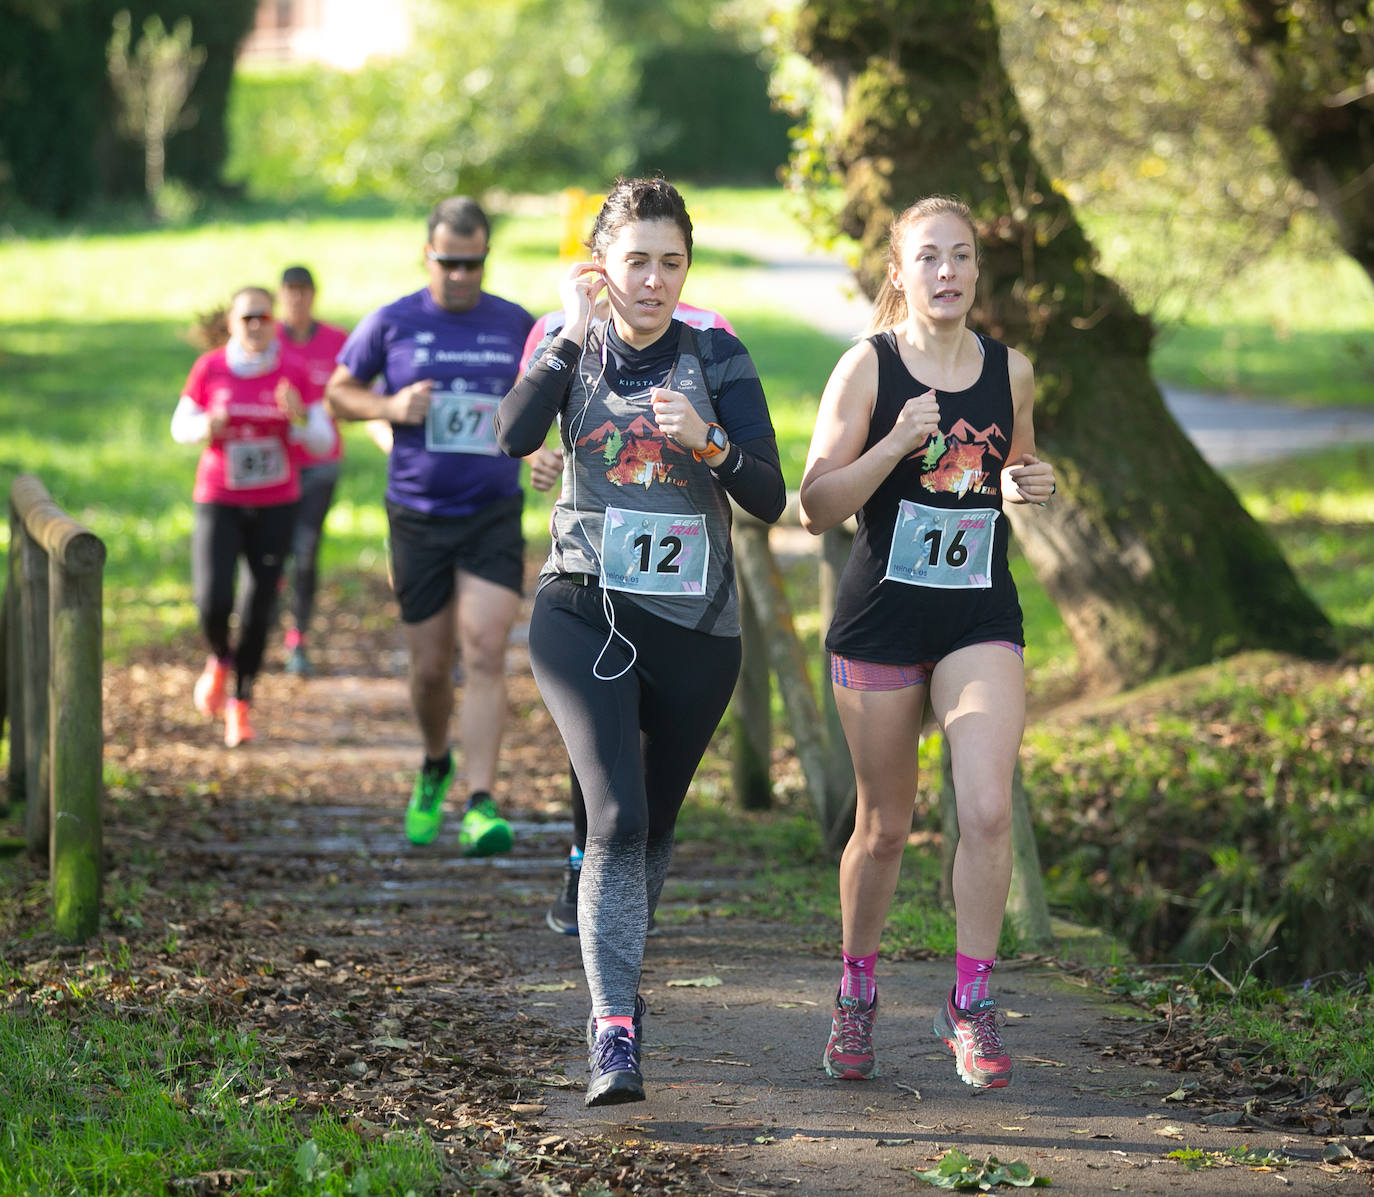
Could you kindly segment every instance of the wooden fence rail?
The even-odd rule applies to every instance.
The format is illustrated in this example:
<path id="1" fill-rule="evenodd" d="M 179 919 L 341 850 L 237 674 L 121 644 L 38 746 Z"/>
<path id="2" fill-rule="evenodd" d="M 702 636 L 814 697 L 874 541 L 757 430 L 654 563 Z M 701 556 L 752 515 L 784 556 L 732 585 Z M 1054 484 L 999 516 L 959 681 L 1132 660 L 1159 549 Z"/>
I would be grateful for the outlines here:
<path id="1" fill-rule="evenodd" d="M 829 851 L 839 854 L 852 831 L 856 796 L 854 772 L 828 679 L 823 679 L 819 704 L 804 650 L 795 631 L 780 569 L 769 545 L 769 527 L 736 506 L 733 537 L 740 594 L 744 652 L 741 673 L 730 714 L 735 794 L 748 809 L 767 808 L 771 791 L 768 769 L 771 752 L 770 675 L 776 678 L 798 759 Z M 1053 946 L 1053 937 L 1027 798 L 1018 764 L 1013 781 L 1013 879 L 1007 908 L 1024 944 L 1037 950 Z M 820 536 L 818 593 L 822 627 L 829 627 L 839 578 L 853 542 L 853 520 Z M 941 803 L 947 897 L 954 849 L 960 839 L 947 741 L 943 753 Z M 800 526 L 797 496 L 792 493 L 778 526 Z"/>
<path id="2" fill-rule="evenodd" d="M 9 785 L 11 800 L 25 802 L 25 836 L 30 855 L 49 855 L 55 931 L 64 941 L 83 942 L 98 931 L 102 867 L 102 574 L 107 551 L 102 541 L 59 508 L 36 476 L 20 475 L 10 490 L 10 543 L 5 603 L 5 705 L 9 726 Z"/>

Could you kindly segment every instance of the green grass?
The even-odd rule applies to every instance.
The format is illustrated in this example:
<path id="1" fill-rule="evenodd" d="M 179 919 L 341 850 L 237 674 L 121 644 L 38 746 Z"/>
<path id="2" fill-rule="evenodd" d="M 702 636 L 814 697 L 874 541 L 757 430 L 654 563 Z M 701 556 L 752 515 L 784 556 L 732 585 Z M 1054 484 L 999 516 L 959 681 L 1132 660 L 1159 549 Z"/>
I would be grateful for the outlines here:
<path id="1" fill-rule="evenodd" d="M 233 1177 L 233 1191 L 287 1197 L 437 1192 L 442 1169 L 437 1152 L 422 1135 L 408 1134 L 369 1144 L 328 1112 L 306 1119 L 288 1108 L 264 1104 L 255 1097 L 272 1055 L 253 1037 L 214 1025 L 202 1017 L 130 1000 L 138 1018 L 86 1008 L 78 985 L 65 1007 L 0 1013 L 0 1191 L 37 1197 L 70 1193 L 118 1195 L 200 1190 L 214 1172 Z"/>
<path id="2" fill-rule="evenodd" d="M 1270 463 L 1231 470 L 1226 475 L 1249 512 L 1267 527 L 1308 589 L 1336 624 L 1369 632 L 1374 626 L 1374 444 L 1347 446 Z"/>
<path id="3" fill-rule="evenodd" d="M 1374 1110 L 1374 1004 L 1370 1004 L 1374 986 L 1374 967 L 1360 977 L 1333 983 L 1308 984 L 1291 989 L 1274 989 L 1255 984 L 1242 986 L 1236 995 L 1226 994 L 1229 1005 L 1224 1016 L 1212 1015 L 1218 1032 L 1238 1037 L 1250 1044 L 1254 1060 L 1276 1061 L 1289 1078 L 1309 1078 L 1318 1083 L 1333 1077 L 1364 1090 L 1364 1100 L 1352 1103 L 1354 1109 L 1367 1113 Z"/>

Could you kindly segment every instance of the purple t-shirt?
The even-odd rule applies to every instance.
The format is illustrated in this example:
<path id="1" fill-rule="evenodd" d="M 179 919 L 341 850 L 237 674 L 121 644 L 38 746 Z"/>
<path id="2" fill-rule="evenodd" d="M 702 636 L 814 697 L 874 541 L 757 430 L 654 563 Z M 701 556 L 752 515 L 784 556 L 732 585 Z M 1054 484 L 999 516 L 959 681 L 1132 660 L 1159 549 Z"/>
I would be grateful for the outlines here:
<path id="1" fill-rule="evenodd" d="M 393 425 L 394 440 L 388 468 L 387 499 L 403 506 L 441 516 L 467 516 L 519 491 L 519 462 L 502 454 L 496 445 L 490 422 L 500 401 L 515 381 L 524 341 L 534 319 L 519 305 L 484 292 L 473 309 L 455 314 L 439 307 L 425 288 L 369 313 L 350 334 L 337 359 L 358 380 L 367 384 L 380 377 L 387 395 L 424 378 L 434 381 L 430 417 L 424 425 Z"/>

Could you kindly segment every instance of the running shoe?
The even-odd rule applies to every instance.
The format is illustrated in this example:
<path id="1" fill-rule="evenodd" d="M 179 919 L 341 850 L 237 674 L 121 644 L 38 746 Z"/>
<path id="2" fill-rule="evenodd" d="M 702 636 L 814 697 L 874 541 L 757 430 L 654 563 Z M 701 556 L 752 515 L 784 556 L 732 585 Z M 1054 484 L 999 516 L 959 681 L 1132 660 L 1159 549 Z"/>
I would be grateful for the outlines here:
<path id="1" fill-rule="evenodd" d="M 634 1032 L 633 1038 L 636 1066 L 640 1062 L 643 1043 L 643 1020 L 647 1010 L 647 1004 L 640 994 L 636 994 L 632 1017 Z M 586 1037 L 589 1053 L 593 1048 L 596 1040 L 595 1015 L 589 1014 L 586 1029 Z"/>
<path id="2" fill-rule="evenodd" d="M 575 863 L 570 856 L 565 864 L 562 888 L 548 909 L 545 922 L 552 931 L 565 935 L 578 935 L 577 912 L 577 905 L 581 866 L 580 855 Z"/>
<path id="3" fill-rule="evenodd" d="M 589 1066 L 590 1076 L 584 1104 L 590 1107 L 641 1101 L 646 1099 L 634 1037 L 620 1026 L 608 1026 L 595 1039 L 589 1052 Z"/>
<path id="4" fill-rule="evenodd" d="M 432 843 L 438 834 L 443 818 L 444 800 L 455 772 L 451 756 L 445 771 L 439 774 L 422 767 L 416 781 L 405 815 L 405 828 L 407 837 L 414 845 L 425 845 Z"/>
<path id="5" fill-rule="evenodd" d="M 878 1074 L 872 1044 L 872 1032 L 878 1005 L 876 993 L 866 1008 L 858 997 L 844 996 L 837 993 L 836 1005 L 832 1018 L 832 1028 L 823 1056 L 823 1065 L 827 1074 L 836 1079 L 859 1080 L 870 1079 Z"/>
<path id="6" fill-rule="evenodd" d="M 298 644 L 290 652 L 284 667 L 287 674 L 302 677 L 308 677 L 313 675 L 314 671 L 303 646 Z"/>
<path id="7" fill-rule="evenodd" d="M 460 827 L 459 842 L 463 854 L 467 856 L 486 856 L 509 851 L 513 842 L 513 834 L 509 822 L 500 817 L 494 798 L 487 794 L 474 795 L 465 813 Z"/>
<path id="8" fill-rule="evenodd" d="M 1004 1018 L 991 997 L 981 999 L 968 1010 L 961 1010 L 953 1005 L 951 992 L 934 1020 L 934 1032 L 952 1049 L 958 1073 L 965 1083 L 978 1088 L 996 1088 L 1009 1086 L 1012 1072 L 1012 1061 L 1004 1046 L 1000 1031 Z"/>
<path id="9" fill-rule="evenodd" d="M 228 700 L 224 707 L 225 723 L 224 744 L 231 749 L 251 741 L 255 738 L 255 732 L 250 721 L 250 704 L 246 701 L 233 698 Z"/>
<path id="10" fill-rule="evenodd" d="M 193 702 L 196 710 L 207 718 L 215 718 L 224 712 L 229 671 L 228 665 L 211 656 L 207 661 L 203 671 L 195 683 L 193 690 Z"/>

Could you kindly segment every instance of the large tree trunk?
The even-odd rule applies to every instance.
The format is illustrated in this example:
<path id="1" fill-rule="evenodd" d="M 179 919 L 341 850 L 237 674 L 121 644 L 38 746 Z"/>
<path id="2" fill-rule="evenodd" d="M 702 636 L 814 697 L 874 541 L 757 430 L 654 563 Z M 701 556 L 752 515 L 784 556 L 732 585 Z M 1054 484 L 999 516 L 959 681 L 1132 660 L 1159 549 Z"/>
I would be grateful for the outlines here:
<path id="1" fill-rule="evenodd" d="M 1037 373 L 1036 427 L 1039 451 L 1057 467 L 1058 495 L 1046 509 L 1011 509 L 1020 544 L 1064 617 L 1090 682 L 1118 686 L 1253 646 L 1312 653 L 1323 645 L 1329 622 L 1301 588 L 1277 548 L 1188 441 L 1165 407 L 1149 372 L 1150 327 L 1111 280 L 1095 271 L 1095 256 L 1066 198 L 1044 178 L 1001 59 L 990 0 L 811 0 L 799 15 L 798 44 L 843 94 L 844 109 L 834 146 L 846 183 L 845 230 L 862 242 L 861 282 L 872 295 L 884 272 L 887 228 L 894 212 L 926 193 L 955 193 L 973 207 L 982 249 L 979 298 L 970 323 L 1029 354 Z"/>
<path id="2" fill-rule="evenodd" d="M 1268 92 L 1266 120 L 1290 170 L 1318 199 L 1335 224 L 1343 246 L 1374 280 L 1374 4 L 1367 0 L 1308 0 L 1300 5 L 1284 0 L 1239 0 L 1247 23 L 1240 39 L 1242 51 L 1259 73 Z"/>

